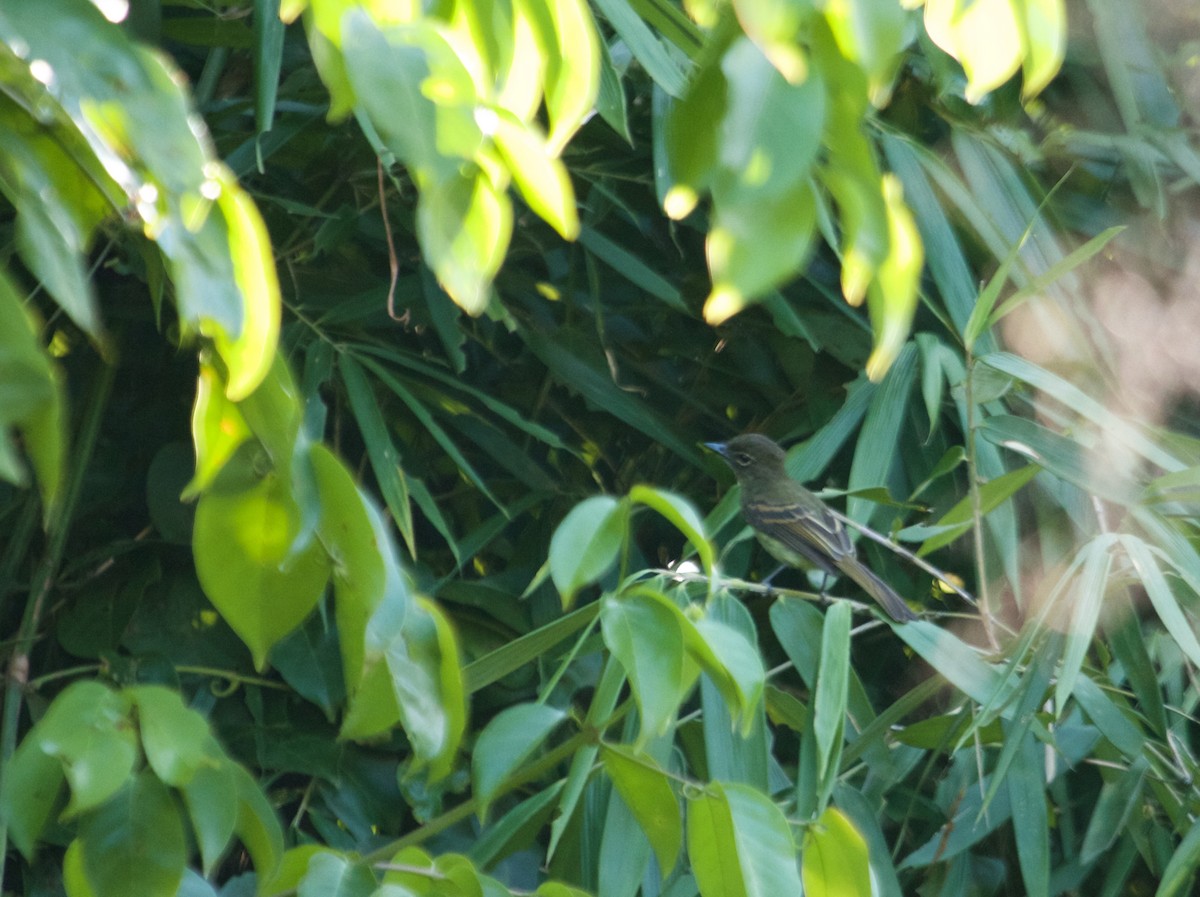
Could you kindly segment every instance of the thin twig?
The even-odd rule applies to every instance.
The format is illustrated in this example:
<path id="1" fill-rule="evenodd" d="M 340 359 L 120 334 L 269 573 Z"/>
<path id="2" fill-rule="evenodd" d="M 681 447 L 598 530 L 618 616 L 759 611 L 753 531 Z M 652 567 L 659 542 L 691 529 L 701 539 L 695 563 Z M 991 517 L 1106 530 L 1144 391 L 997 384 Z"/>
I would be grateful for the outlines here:
<path id="1" fill-rule="evenodd" d="M 952 575 L 936 567 L 885 536 L 866 526 L 851 519 L 831 508 L 830 512 L 843 523 L 855 529 L 870 539 L 887 548 L 892 552 L 932 575 L 973 606 L 977 606 L 977 600 L 968 592 L 954 582 Z"/>
<path id="2" fill-rule="evenodd" d="M 385 232 L 388 254 L 390 278 L 387 299 L 387 310 L 390 318 L 399 322 L 407 323 L 409 316 L 407 310 L 404 315 L 398 316 L 395 311 L 394 301 L 398 278 L 399 265 L 387 208 L 383 162 L 377 159 L 378 192 L 381 210 L 381 216 Z"/>

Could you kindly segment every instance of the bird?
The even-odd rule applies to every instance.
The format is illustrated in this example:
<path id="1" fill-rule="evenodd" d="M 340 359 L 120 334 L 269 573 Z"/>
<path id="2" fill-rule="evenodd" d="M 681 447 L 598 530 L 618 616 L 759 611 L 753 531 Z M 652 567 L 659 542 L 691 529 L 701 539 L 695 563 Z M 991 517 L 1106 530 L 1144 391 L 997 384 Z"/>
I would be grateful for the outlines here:
<path id="1" fill-rule="evenodd" d="M 706 447 L 719 454 L 732 469 L 741 488 L 741 510 L 746 521 L 754 531 L 759 541 L 774 558 L 792 567 L 815 566 L 830 574 L 841 572 L 860 586 L 896 621 L 902 623 L 918 618 L 894 589 L 860 561 L 844 525 L 819 498 L 789 476 L 784 467 L 785 453 L 781 447 L 764 435 L 752 433 L 738 436 L 725 443 L 704 443 Z"/>

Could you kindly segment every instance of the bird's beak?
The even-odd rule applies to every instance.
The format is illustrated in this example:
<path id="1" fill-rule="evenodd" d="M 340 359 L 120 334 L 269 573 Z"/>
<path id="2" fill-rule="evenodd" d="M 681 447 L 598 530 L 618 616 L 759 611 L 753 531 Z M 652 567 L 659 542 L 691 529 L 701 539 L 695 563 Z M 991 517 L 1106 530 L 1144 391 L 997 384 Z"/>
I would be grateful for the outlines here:
<path id="1" fill-rule="evenodd" d="M 727 457 L 727 446 L 725 443 L 713 442 L 703 443 L 703 446 L 723 457 Z"/>

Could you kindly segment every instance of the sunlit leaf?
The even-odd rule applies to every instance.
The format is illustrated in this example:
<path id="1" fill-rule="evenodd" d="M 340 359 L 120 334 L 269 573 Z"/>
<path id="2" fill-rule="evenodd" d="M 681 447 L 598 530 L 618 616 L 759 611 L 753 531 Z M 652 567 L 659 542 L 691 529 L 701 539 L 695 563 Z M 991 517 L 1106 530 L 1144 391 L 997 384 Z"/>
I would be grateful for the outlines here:
<path id="1" fill-rule="evenodd" d="M 866 366 L 867 375 L 874 381 L 880 380 L 901 353 L 909 334 L 917 306 L 919 284 L 924 262 L 924 251 L 913 215 L 904 202 L 899 180 L 889 173 L 883 177 L 883 193 L 887 211 L 889 252 L 879 266 L 868 295 L 868 302 L 875 333 L 875 346 Z"/>
<path id="2" fill-rule="evenodd" d="M 809 897 L 870 897 L 874 892 L 871 885 L 869 857 L 866 842 L 850 820 L 837 808 L 829 806 L 814 824 L 807 829 L 802 846 L 802 872 L 804 892 Z"/>
<path id="3" fill-rule="evenodd" d="M 759 897 L 801 893 L 800 878 L 795 859 L 795 846 L 787 820 L 782 811 L 764 794 L 745 785 L 714 783 L 700 795 L 689 800 L 687 816 L 688 852 L 701 894 Z"/>
<path id="4" fill-rule="evenodd" d="M 641 827 L 653 848 L 664 877 L 674 868 L 683 840 L 683 822 L 678 802 L 667 776 L 648 755 L 621 746 L 605 745 L 600 752 L 605 770 L 622 799 Z"/>
<path id="5" fill-rule="evenodd" d="M 855 62 L 867 72 L 872 102 L 877 106 L 884 106 L 891 95 L 891 82 L 899 64 L 898 56 L 905 43 L 905 14 L 901 4 L 890 0 L 833 0 L 822 4 L 824 15 L 843 55 Z"/>
<path id="6" fill-rule="evenodd" d="M 498 271 L 507 249 L 512 230 L 512 210 L 510 201 L 481 170 L 470 174 L 454 174 L 427 186 L 422 192 L 418 203 L 417 226 L 422 248 L 441 285 L 460 307 L 469 314 L 480 315 L 489 300 L 492 279 Z"/>
<path id="7" fill-rule="evenodd" d="M 549 153 L 559 156 L 567 142 L 592 111 L 599 86 L 600 58 L 597 29 L 587 4 L 579 0 L 524 0 L 529 5 L 544 4 L 553 28 L 553 36 L 542 33 L 543 53 L 546 61 L 545 84 L 546 107 L 550 123 L 548 142 Z M 542 21 L 540 14 L 533 14 L 531 20 Z"/>
<path id="8" fill-rule="evenodd" d="M 224 489 L 219 482 L 198 504 L 193 539 L 197 573 L 208 597 L 251 650 L 257 668 L 262 668 L 272 645 L 301 623 L 322 596 L 330 573 L 329 557 L 314 538 L 301 547 L 294 544 L 302 521 L 288 479 L 273 471 L 260 478 L 233 483 Z"/>
<path id="9" fill-rule="evenodd" d="M 925 27 L 934 42 L 963 65 L 968 77 L 967 100 L 977 103 L 988 93 L 1006 82 L 1020 68 L 1022 57 L 1021 30 L 1011 0 L 977 0 L 973 4 L 961 0 L 925 0 Z"/>
<path id="10" fill-rule="evenodd" d="M 526 203 L 541 217 L 549 223 L 566 239 L 574 239 L 579 233 L 579 223 L 575 205 L 575 198 L 565 166 L 549 152 L 549 147 L 534 130 L 501 112 L 497 114 L 493 139 Z"/>
<path id="11" fill-rule="evenodd" d="M 269 236 L 262 218 L 252 200 L 236 183 L 230 173 L 223 171 L 219 180 L 220 188 L 218 204 L 225 218 L 234 279 L 243 299 L 240 329 L 234 334 L 220 329 L 214 335 L 214 341 L 228 369 L 227 395 L 236 402 L 251 394 L 262 381 L 274 360 L 280 325 L 280 291 Z"/>

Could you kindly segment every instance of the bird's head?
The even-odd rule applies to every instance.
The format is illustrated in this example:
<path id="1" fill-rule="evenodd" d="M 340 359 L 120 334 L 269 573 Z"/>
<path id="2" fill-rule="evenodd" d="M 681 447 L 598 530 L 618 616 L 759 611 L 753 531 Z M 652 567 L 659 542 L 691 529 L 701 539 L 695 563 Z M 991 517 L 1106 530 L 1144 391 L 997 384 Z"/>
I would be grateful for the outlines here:
<path id="1" fill-rule="evenodd" d="M 784 466 L 785 454 L 782 448 L 766 436 L 752 433 L 736 437 L 725 443 L 705 443 L 706 447 L 719 454 L 733 470 L 739 482 L 762 477 L 769 478 L 784 475 Z"/>

